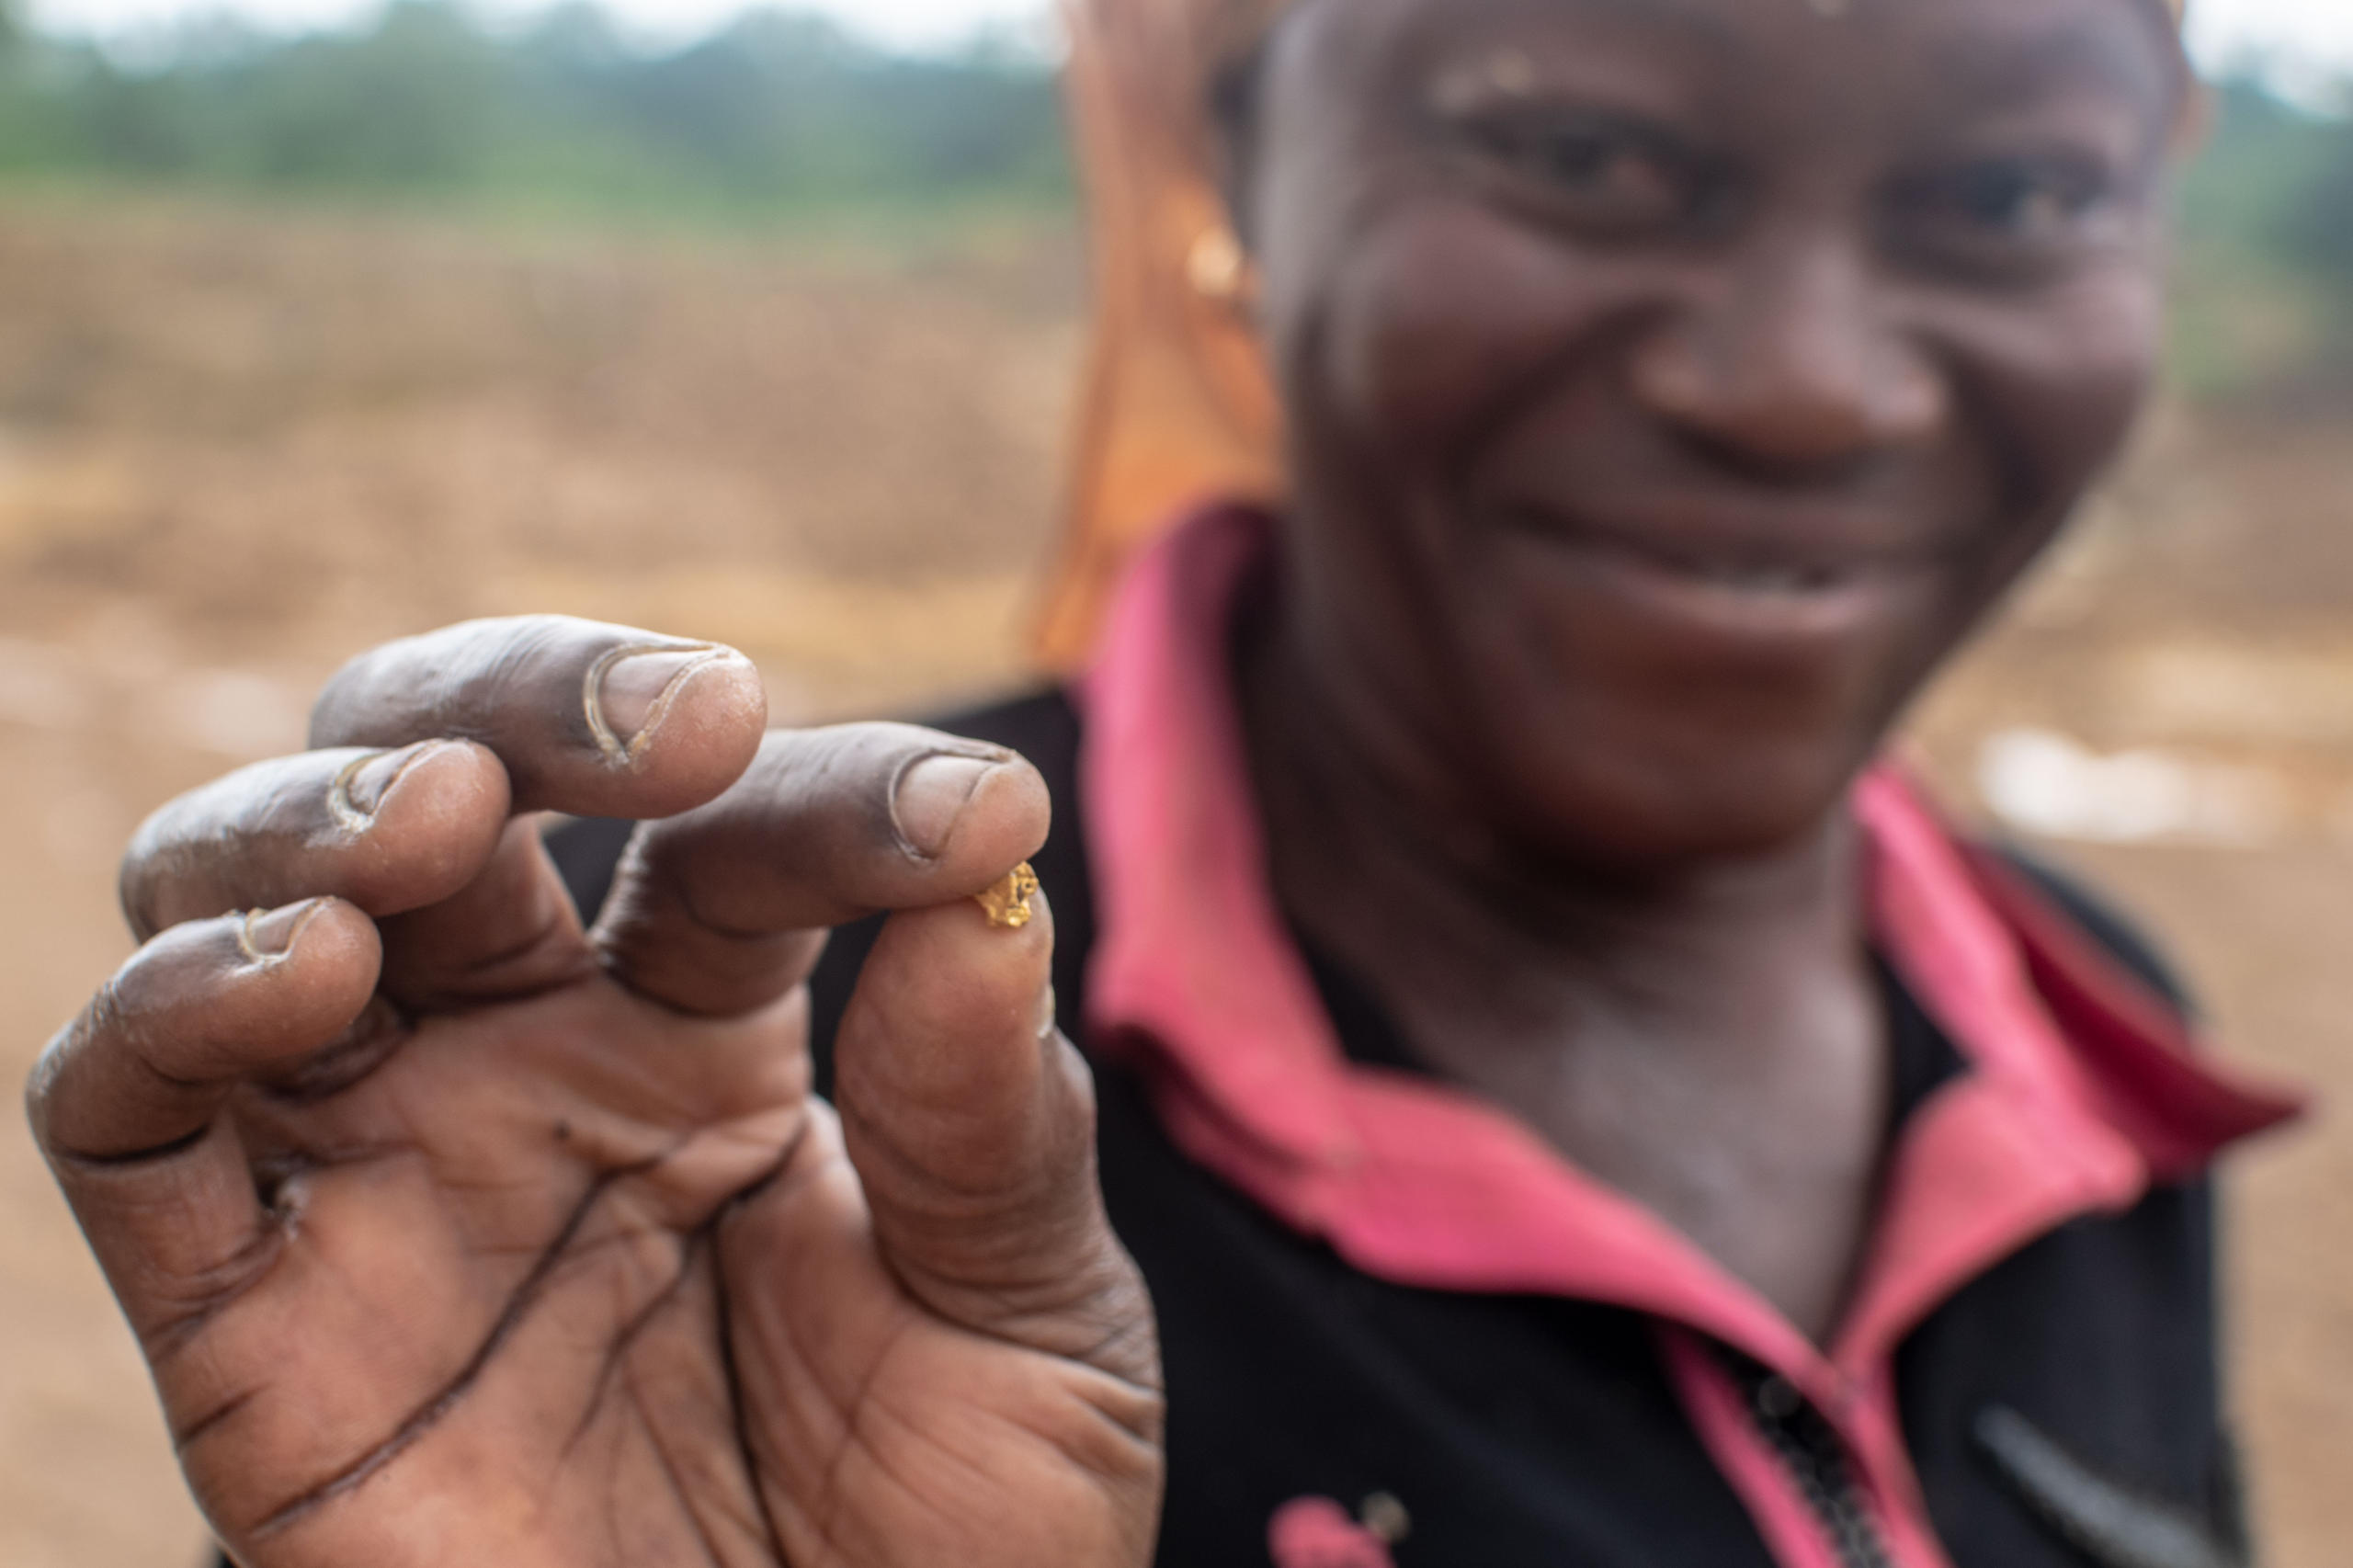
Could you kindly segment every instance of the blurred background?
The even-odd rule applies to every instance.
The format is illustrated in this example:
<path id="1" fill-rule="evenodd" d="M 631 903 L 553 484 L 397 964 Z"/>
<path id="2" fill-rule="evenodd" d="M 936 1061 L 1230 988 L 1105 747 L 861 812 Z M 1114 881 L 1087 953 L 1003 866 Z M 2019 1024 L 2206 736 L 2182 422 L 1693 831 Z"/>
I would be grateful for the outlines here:
<path id="1" fill-rule="evenodd" d="M 348 653 L 379 640 L 476 614 L 564 610 L 733 642 L 760 659 L 779 720 L 907 710 L 1020 681 L 1029 582 L 1051 536 L 1086 279 L 1053 74 L 1054 32 L 1038 0 L 880 0 L 738 14 L 723 0 L 523 6 L 270 0 L 200 14 L 177 0 L 0 0 L 0 812 L 14 825 L 0 860 L 0 1074 L 12 1080 L 127 948 L 111 906 L 112 861 L 140 816 L 170 795 L 243 761 L 300 746 L 308 692 Z M 2168 937 L 2235 1054 L 2353 1099 L 2353 6 L 2306 0 L 2197 0 L 2199 49 L 2217 85 L 2211 143 L 2180 182 L 2179 290 L 2168 386 L 2131 463 L 2006 620 L 1916 716 L 1911 744 L 1955 803 L 2082 868 Z M 0 1119 L 0 1561 L 17 1568 L 188 1563 L 200 1540 L 126 1335 L 14 1114 Z M 2353 1532 L 2353 1142 L 2330 1114 L 2245 1162 L 2232 1201 L 2233 1343 L 2271 1561 L 2287 1568 L 2342 1568 Z"/>

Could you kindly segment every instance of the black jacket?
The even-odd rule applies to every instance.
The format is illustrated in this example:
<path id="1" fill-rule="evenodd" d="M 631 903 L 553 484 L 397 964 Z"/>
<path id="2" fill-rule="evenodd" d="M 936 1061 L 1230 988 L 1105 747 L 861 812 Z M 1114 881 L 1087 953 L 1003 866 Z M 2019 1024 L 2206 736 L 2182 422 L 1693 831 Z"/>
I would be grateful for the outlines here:
<path id="1" fill-rule="evenodd" d="M 1275 1221 L 1173 1147 L 1134 1077 L 1099 1062 L 1101 1172 L 1112 1221 L 1146 1274 L 1157 1309 L 1170 1393 L 1169 1483 L 1159 1561 L 1166 1568 L 1233 1568 L 1268 1563 L 1268 1519 L 1298 1497 L 1401 1499 L 1411 1529 L 1390 1549 L 1399 1568 L 1772 1568 L 1767 1543 L 1698 1438 L 1666 1380 L 1650 1325 L 1634 1312 L 1580 1301 L 1423 1291 L 1370 1278 Z M 2231 1568 L 2245 1556 L 2233 1453 L 2220 1412 L 2211 1196 L 2204 1184 L 2155 1188 L 2131 1212 L 2069 1222 L 1977 1278 L 1910 1335 L 1896 1362 L 1903 1426 L 1937 1531 L 1956 1568 Z M 1068 701 L 1051 694 L 943 720 L 940 727 L 1016 748 L 1042 770 L 1057 801 L 1055 836 L 1034 862 L 1057 914 L 1055 979 L 1065 1020 L 1083 1017 L 1093 892 L 1076 808 L 1079 721 Z M 1875 1550 L 1869 1527 L 1844 1528 L 1836 1443 L 1757 1379 L 1758 1419 L 1819 1506 L 1844 1562 L 1868 1568 Z M 1899 1120 L 1963 1063 L 1952 1044 L 1885 971 Z M 1351 1056 L 1409 1067 L 1413 1057 L 1362 986 L 1310 955 L 1325 1003 Z M 2179 1006 L 2179 991 L 2140 938 L 2072 885 L 2018 861 L 2117 960 Z M 580 822 L 552 835 L 551 846 L 585 909 L 601 903 L 629 825 Z M 832 1039 L 874 927 L 839 933 L 813 984 L 821 1086 Z"/>

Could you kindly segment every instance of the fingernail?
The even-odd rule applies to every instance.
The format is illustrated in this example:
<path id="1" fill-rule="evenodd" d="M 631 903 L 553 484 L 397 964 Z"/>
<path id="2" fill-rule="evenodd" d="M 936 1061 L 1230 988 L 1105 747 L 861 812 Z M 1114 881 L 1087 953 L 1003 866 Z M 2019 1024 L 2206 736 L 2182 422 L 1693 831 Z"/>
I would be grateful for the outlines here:
<path id="1" fill-rule="evenodd" d="M 673 696 L 691 670 L 712 660 L 718 650 L 709 644 L 621 649 L 605 658 L 591 671 L 586 711 L 601 749 L 617 760 L 633 755 L 642 740 L 658 724 Z"/>
<path id="2" fill-rule="evenodd" d="M 892 801 L 892 823 L 904 846 L 924 859 L 936 857 L 945 848 L 962 812 L 982 778 L 1000 765 L 994 760 L 953 754 L 938 754 L 920 759 L 903 774 Z"/>
<path id="3" fill-rule="evenodd" d="M 356 831 L 365 829 L 399 778 L 415 763 L 445 744 L 437 739 L 353 763 L 337 779 L 329 802 L 346 826 Z"/>
<path id="4" fill-rule="evenodd" d="M 316 899 L 270 911 L 253 911 L 246 915 L 240 936 L 240 946 L 247 959 L 254 963 L 267 962 L 289 953 L 299 939 L 301 931 L 324 905 L 324 899 Z"/>

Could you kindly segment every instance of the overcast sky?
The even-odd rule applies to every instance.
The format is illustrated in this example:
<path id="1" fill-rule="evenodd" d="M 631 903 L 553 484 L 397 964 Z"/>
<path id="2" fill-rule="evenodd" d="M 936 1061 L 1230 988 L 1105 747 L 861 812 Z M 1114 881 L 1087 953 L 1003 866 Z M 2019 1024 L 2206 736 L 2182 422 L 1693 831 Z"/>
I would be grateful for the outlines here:
<path id="1" fill-rule="evenodd" d="M 2212 64 L 2251 51 L 2274 54 L 2300 72 L 2353 71 L 2353 0 L 2192 0 L 2195 36 L 2200 54 Z M 193 14 L 227 10 L 278 26 L 333 25 L 375 10 L 381 0 L 31 0 L 34 17 L 61 31 L 103 34 L 138 29 Z M 806 0 L 809 4 L 893 41 L 922 46 L 952 42 L 990 22 L 1034 23 L 1047 8 L 1046 0 Z M 608 7 L 654 37 L 691 36 L 745 7 L 742 0 L 605 0 Z M 475 0 L 476 9 L 492 16 L 527 15 L 545 7 L 533 0 Z"/>

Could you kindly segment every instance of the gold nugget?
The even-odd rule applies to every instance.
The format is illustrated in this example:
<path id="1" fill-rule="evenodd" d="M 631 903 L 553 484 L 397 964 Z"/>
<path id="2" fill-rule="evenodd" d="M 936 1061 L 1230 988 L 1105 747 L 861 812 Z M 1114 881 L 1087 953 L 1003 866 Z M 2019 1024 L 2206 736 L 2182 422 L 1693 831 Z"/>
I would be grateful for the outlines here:
<path id="1" fill-rule="evenodd" d="M 1040 888 L 1039 881 L 1030 865 L 1025 862 L 1018 865 L 1000 881 L 974 897 L 986 915 L 990 926 L 999 929 L 1018 930 L 1029 925 L 1034 914 L 1031 900 Z"/>

